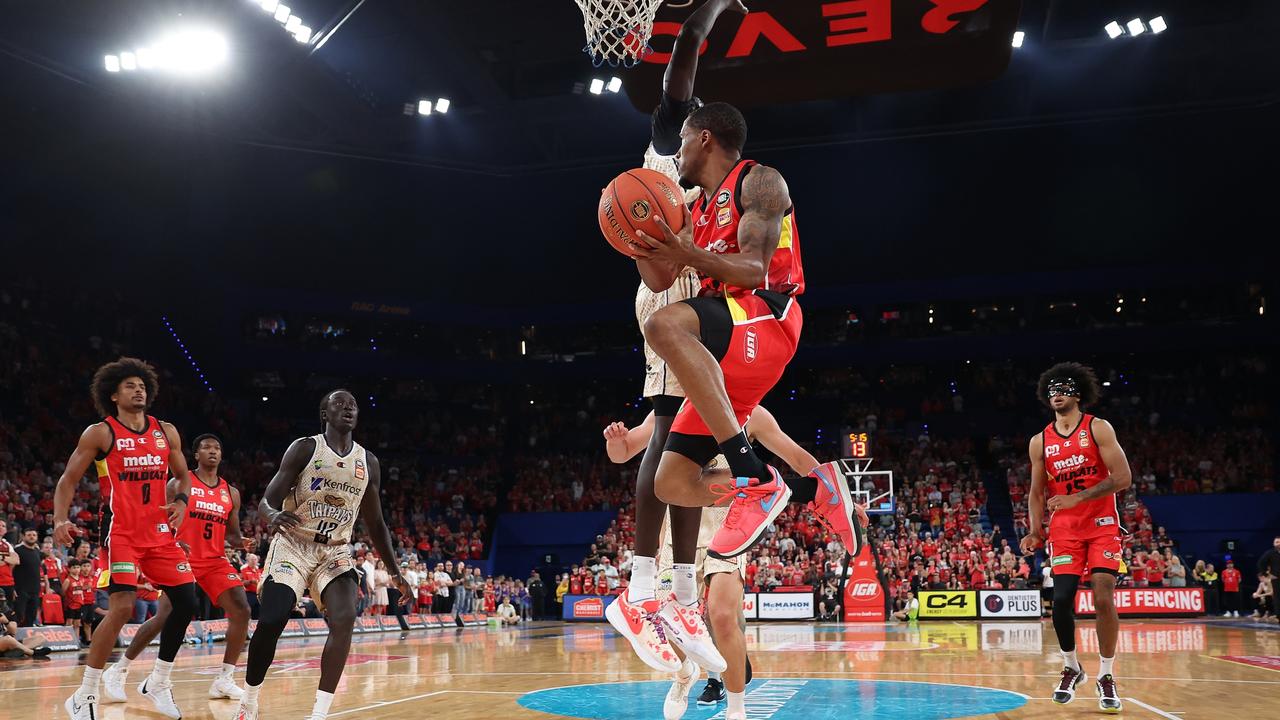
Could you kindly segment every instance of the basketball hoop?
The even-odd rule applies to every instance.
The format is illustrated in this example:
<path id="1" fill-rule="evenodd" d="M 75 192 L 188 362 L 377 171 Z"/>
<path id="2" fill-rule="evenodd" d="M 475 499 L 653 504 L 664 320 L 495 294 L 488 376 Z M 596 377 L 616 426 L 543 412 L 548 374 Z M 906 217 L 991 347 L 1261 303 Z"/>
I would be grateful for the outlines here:
<path id="1" fill-rule="evenodd" d="M 586 40 L 584 51 L 591 57 L 596 68 L 608 63 L 612 67 L 635 67 L 652 49 L 649 44 L 653 28 L 654 18 L 662 0 L 575 0 L 583 15 Z"/>

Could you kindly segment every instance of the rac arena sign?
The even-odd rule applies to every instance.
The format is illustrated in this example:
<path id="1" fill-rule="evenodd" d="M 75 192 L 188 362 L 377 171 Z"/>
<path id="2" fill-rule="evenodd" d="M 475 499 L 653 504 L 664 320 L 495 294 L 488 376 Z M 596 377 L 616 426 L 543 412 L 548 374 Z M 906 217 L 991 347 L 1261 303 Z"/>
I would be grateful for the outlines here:
<path id="1" fill-rule="evenodd" d="M 752 0 L 748 15 L 725 14 L 701 49 L 696 93 L 706 101 L 718 100 L 748 106 L 977 84 L 997 78 L 1008 65 L 1022 0 Z M 628 96 L 637 109 L 649 113 L 659 101 L 663 72 L 682 22 L 702 3 L 676 0 L 659 9 L 651 43 L 653 49 L 638 67 L 623 76 Z"/>

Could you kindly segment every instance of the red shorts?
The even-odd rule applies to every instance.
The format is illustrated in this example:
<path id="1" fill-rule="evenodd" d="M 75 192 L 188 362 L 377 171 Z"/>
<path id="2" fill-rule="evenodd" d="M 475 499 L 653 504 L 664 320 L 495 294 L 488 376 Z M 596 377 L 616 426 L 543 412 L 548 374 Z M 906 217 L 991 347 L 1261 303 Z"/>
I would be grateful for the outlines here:
<path id="1" fill-rule="evenodd" d="M 796 298 L 758 289 L 753 294 L 736 297 L 702 297 L 684 301 L 694 307 L 699 317 L 703 342 L 718 359 L 724 376 L 725 388 L 739 426 L 743 426 L 763 398 L 776 384 L 795 353 L 803 324 L 803 314 Z M 696 436 L 708 436 L 712 434 L 691 402 L 685 401 L 676 417 L 670 432 Z"/>
<path id="2" fill-rule="evenodd" d="M 1121 536 L 1114 534 L 1088 537 L 1069 536 L 1064 534 L 1051 535 L 1047 550 L 1053 574 L 1082 576 L 1096 572 L 1107 572 L 1118 575 L 1122 554 Z"/>
<path id="3" fill-rule="evenodd" d="M 195 582 L 186 553 L 175 543 L 154 547 L 136 548 L 124 542 L 111 542 L 106 549 L 109 587 L 122 586 L 136 587 L 139 570 L 157 587 L 172 587 Z"/>
<path id="4" fill-rule="evenodd" d="M 215 606 L 221 607 L 218 601 L 221 595 L 229 589 L 244 587 L 240 576 L 236 569 L 224 558 L 203 559 L 205 560 L 194 559 L 190 561 L 195 580 Z"/>

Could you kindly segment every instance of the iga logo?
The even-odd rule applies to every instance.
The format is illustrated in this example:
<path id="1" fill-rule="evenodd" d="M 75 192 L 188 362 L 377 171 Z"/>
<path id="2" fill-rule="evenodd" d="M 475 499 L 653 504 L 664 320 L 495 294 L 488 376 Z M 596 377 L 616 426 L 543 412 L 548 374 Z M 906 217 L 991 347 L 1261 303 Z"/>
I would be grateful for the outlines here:
<path id="1" fill-rule="evenodd" d="M 754 362 L 756 358 L 758 350 L 758 338 L 754 327 L 749 327 L 746 332 L 744 343 L 745 360 L 749 364 Z"/>
<path id="2" fill-rule="evenodd" d="M 874 597 L 879 591 L 879 587 L 877 583 L 870 581 L 861 581 L 854 585 L 850 592 L 851 597 L 857 598 L 860 597 Z"/>

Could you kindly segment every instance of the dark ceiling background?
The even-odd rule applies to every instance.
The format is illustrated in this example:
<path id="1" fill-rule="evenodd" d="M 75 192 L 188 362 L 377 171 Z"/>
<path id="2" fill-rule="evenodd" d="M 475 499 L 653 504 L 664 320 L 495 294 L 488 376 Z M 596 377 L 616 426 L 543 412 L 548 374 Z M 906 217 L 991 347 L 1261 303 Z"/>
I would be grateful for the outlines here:
<path id="1" fill-rule="evenodd" d="M 587 95 L 574 87 L 601 75 L 581 53 L 582 21 L 572 2 L 299 1 L 293 11 L 319 29 L 348 18 L 325 46 L 312 52 L 290 39 L 251 2 L 123 2 L 7 3 L 0 32 L 1 238 L 9 267 L 51 283 L 113 283 L 180 296 L 277 287 L 502 306 L 569 303 L 630 297 L 635 271 L 600 240 L 593 213 L 599 189 L 614 174 L 640 162 L 649 123 L 621 94 Z M 1199 270 L 1258 275 L 1272 256 L 1280 60 L 1273 49 L 1280 11 L 1267 2 L 1028 2 L 1022 9 L 1027 42 L 998 81 L 969 87 L 752 108 L 749 154 L 782 170 L 793 188 L 812 287 L 969 279 L 974 295 L 1017 273 L 1160 267 L 1194 282 Z M 102 71 L 102 57 L 175 20 L 208 22 L 229 36 L 233 55 L 225 72 L 198 82 Z M 1162 35 L 1108 40 L 1100 29 L 1109 19 L 1164 14 L 1171 28 Z M 406 116 L 403 104 L 444 95 L 454 102 L 446 116 Z"/>

